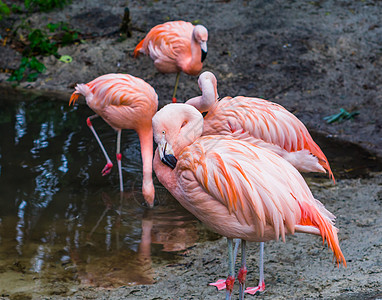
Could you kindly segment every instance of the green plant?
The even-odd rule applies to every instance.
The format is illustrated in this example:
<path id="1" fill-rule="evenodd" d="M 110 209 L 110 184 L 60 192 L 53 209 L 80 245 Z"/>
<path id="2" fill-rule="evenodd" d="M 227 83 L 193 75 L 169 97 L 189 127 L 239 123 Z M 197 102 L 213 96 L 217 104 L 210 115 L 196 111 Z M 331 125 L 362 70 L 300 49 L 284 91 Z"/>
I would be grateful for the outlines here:
<path id="1" fill-rule="evenodd" d="M 3 16 L 6 16 L 10 14 L 10 10 L 8 6 L 2 1 L 0 0 L 0 20 L 2 20 Z"/>
<path id="2" fill-rule="evenodd" d="M 43 29 L 33 29 L 24 21 L 14 29 L 11 36 L 14 37 L 19 36 L 18 45 L 22 45 L 22 59 L 19 66 L 8 79 L 8 81 L 15 81 L 19 82 L 25 79 L 28 81 L 33 81 L 37 79 L 38 75 L 47 69 L 35 56 L 39 55 L 47 56 L 52 55 L 66 63 L 70 63 L 73 59 L 69 56 L 62 57 L 58 52 L 59 46 L 63 46 L 71 44 L 79 40 L 79 32 L 69 28 L 68 24 L 64 22 L 50 23 L 47 26 L 48 31 Z M 62 8 L 71 2 L 71 0 L 24 0 L 24 6 L 28 15 L 33 10 L 48 11 L 57 8 Z M 12 4 L 11 9 L 1 0 L 0 1 L 0 21 L 5 15 L 9 15 L 11 12 L 16 13 L 22 12 L 22 7 Z M 17 31 L 21 28 L 28 32 L 26 40 L 22 35 L 18 35 Z"/>
<path id="3" fill-rule="evenodd" d="M 58 48 L 55 41 L 52 42 L 48 35 L 40 29 L 36 29 L 29 33 L 28 38 L 29 43 L 28 47 L 24 48 L 23 55 L 28 56 L 32 56 L 33 54 L 48 55 L 52 54 L 59 57 L 59 56 L 58 52 L 57 54 Z"/>
<path id="4" fill-rule="evenodd" d="M 61 22 L 56 23 L 50 23 L 46 26 L 50 33 L 54 33 L 54 35 L 49 35 L 46 31 L 39 29 L 34 29 L 28 34 L 27 43 L 22 52 L 23 56 L 22 60 L 19 66 L 8 79 L 8 81 L 15 81 L 19 82 L 25 79 L 28 81 L 33 81 L 37 79 L 38 75 L 46 70 L 46 68 L 43 63 L 39 62 L 35 56 L 38 55 L 43 55 L 45 56 L 52 55 L 64 62 L 69 63 L 71 62 L 71 57 L 66 56 L 62 59 L 61 55 L 58 52 L 59 45 L 63 46 L 74 43 L 79 38 L 79 32 L 75 30 L 70 29 L 67 23 Z"/>
<path id="5" fill-rule="evenodd" d="M 12 75 L 8 78 L 8 81 L 17 81 L 19 82 L 23 80 L 25 76 L 25 72 L 29 70 L 29 72 L 27 76 L 27 81 L 33 81 L 37 79 L 38 75 L 46 70 L 46 68 L 44 64 L 40 62 L 34 57 L 30 58 L 23 56 L 20 64 L 19 68 L 14 71 Z"/>
<path id="6" fill-rule="evenodd" d="M 32 8 L 36 7 L 40 10 L 45 12 L 48 11 L 52 10 L 56 8 L 62 8 L 67 4 L 71 3 L 71 0 L 25 0 L 24 3 L 25 7 L 27 10 L 31 10 Z"/>
<path id="7" fill-rule="evenodd" d="M 64 22 L 60 22 L 56 23 L 51 23 L 47 24 L 47 27 L 51 33 L 59 31 L 59 33 L 52 37 L 59 42 L 60 42 L 62 46 L 68 45 L 74 43 L 79 37 L 79 32 L 76 30 L 70 29 L 68 24 Z"/>

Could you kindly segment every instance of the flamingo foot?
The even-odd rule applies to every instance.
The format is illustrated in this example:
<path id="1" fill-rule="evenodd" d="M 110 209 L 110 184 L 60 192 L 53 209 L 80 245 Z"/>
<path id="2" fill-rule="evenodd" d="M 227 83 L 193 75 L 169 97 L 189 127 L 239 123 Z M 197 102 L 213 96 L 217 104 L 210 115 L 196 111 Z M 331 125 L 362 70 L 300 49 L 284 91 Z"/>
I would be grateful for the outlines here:
<path id="1" fill-rule="evenodd" d="M 114 165 L 110 162 L 108 162 L 105 166 L 102 171 L 102 176 L 104 176 L 110 173 L 113 166 Z"/>
<path id="2" fill-rule="evenodd" d="M 264 292 L 265 290 L 265 284 L 263 281 L 262 283 L 258 283 L 260 284 L 256 287 L 249 287 L 243 292 L 248 293 L 250 293 L 248 294 L 254 295 L 258 292 Z"/>
<path id="3" fill-rule="evenodd" d="M 226 280 L 224 279 L 220 279 L 218 280 L 214 283 L 209 283 L 209 285 L 214 286 L 219 290 L 227 289 L 226 288 Z"/>
<path id="4" fill-rule="evenodd" d="M 176 97 L 173 97 L 172 99 L 172 103 L 176 103 L 177 101 Z"/>

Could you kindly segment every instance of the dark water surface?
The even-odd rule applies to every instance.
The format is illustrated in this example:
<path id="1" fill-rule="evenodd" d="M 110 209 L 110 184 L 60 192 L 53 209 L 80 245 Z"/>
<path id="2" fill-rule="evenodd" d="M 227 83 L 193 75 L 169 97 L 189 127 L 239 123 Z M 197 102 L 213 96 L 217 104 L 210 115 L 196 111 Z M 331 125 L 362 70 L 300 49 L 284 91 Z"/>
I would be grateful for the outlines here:
<path id="1" fill-rule="evenodd" d="M 105 160 L 91 132 L 86 125 L 86 117 L 93 113 L 84 105 L 69 107 L 67 103 L 40 99 L 32 101 L 18 101 L 14 99 L 0 99 L 0 296 L 35 293 L 48 295 L 64 294 L 77 289 L 79 284 L 106 287 L 154 283 L 152 266 L 176 261 L 179 253 L 199 241 L 219 238 L 208 231 L 189 213 L 155 180 L 157 198 L 161 204 L 152 211 L 141 205 L 144 201 L 141 193 L 142 167 L 138 137 L 134 131 L 122 131 L 123 170 L 125 193 L 121 199 L 119 191 L 117 164 L 109 175 L 102 177 L 101 171 L 105 164 Z M 92 122 L 114 163 L 116 134 L 101 118 Z"/>
<path id="2" fill-rule="evenodd" d="M 38 98 L 28 102 L 26 97 L 21 100 L 0 96 L 0 137 L 0 296 L 37 294 L 46 295 L 63 295 L 75 290 L 82 284 L 100 287 L 110 287 L 135 284 L 149 284 L 154 282 L 152 267 L 176 261 L 178 254 L 198 241 L 211 240 L 219 237 L 207 230 L 175 201 L 169 193 L 156 181 L 156 195 L 161 205 L 152 210 L 144 208 L 141 190 L 142 170 L 139 143 L 136 133 L 129 131 L 122 132 L 123 170 L 125 193 L 120 197 L 116 164 L 110 175 L 102 177 L 101 173 L 105 160 L 92 134 L 86 125 L 86 117 L 93 113 L 84 105 L 69 107 L 67 103 Z M 322 136 L 314 135 L 316 140 L 328 157 L 337 179 L 368 176 L 369 172 L 381 170 L 381 162 L 360 147 L 346 143 L 340 143 Z M 111 158 L 114 159 L 116 134 L 102 119 L 96 119 L 93 123 Z M 322 180 L 326 175 L 310 175 Z"/>

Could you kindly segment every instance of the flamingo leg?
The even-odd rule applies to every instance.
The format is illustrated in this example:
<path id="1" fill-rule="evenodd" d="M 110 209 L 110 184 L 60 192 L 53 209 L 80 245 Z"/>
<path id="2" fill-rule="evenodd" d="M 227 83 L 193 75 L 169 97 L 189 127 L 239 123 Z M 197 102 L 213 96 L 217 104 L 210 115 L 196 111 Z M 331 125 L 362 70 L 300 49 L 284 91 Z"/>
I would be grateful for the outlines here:
<path id="1" fill-rule="evenodd" d="M 176 78 L 176 80 L 173 94 L 172 101 L 174 103 L 176 103 L 177 102 L 176 95 L 178 85 L 180 76 L 180 72 L 178 72 Z"/>
<path id="2" fill-rule="evenodd" d="M 214 286 L 220 291 L 221 290 L 226 289 L 226 279 L 218 279 L 217 281 L 213 283 L 209 283 L 209 285 Z M 234 239 L 235 241 L 234 254 L 234 260 L 233 264 L 235 265 L 237 256 L 238 250 L 240 243 L 241 240 L 239 239 Z"/>
<path id="3" fill-rule="evenodd" d="M 100 117 L 96 114 L 87 118 L 87 124 L 90 130 L 91 130 L 95 137 L 105 157 L 107 162 L 105 166 L 102 171 L 102 175 L 104 176 L 110 173 L 111 169 L 113 166 L 113 165 L 103 145 L 94 128 L 91 122 L 91 120 L 97 117 Z"/>
<path id="4" fill-rule="evenodd" d="M 229 238 L 227 238 L 228 246 L 228 270 L 229 268 L 228 276 L 226 280 L 226 300 L 230 300 L 231 298 L 232 293 L 235 279 L 234 274 L 234 266 L 233 247 L 233 240 Z"/>
<path id="5" fill-rule="evenodd" d="M 117 144 L 116 155 L 118 167 L 119 176 L 120 186 L 120 192 L 123 192 L 123 182 L 122 171 L 122 167 L 121 163 L 122 155 L 120 152 L 121 136 L 121 134 L 122 130 L 118 130 L 117 133 Z"/>
<path id="6" fill-rule="evenodd" d="M 259 285 L 256 287 L 248 287 L 245 291 L 245 293 L 248 293 L 253 295 L 258 292 L 262 292 L 265 290 L 264 273 L 264 258 L 263 260 L 264 252 L 264 242 L 261 242 L 260 245 L 260 253 L 259 270 L 260 274 L 259 279 Z"/>
<path id="7" fill-rule="evenodd" d="M 240 285 L 239 290 L 239 299 L 242 300 L 244 299 L 244 294 L 246 277 L 247 273 L 246 262 L 246 241 L 244 240 L 242 240 L 242 248 L 241 263 L 241 267 L 238 273 L 238 280 Z"/>

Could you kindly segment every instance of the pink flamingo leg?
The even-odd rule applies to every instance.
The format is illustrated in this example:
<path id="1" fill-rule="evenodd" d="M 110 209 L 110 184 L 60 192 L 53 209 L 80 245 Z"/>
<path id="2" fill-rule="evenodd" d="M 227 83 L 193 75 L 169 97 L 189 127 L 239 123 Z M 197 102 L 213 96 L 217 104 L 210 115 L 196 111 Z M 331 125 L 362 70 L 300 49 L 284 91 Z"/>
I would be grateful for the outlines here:
<path id="1" fill-rule="evenodd" d="M 102 171 L 102 175 L 104 176 L 110 173 L 111 169 L 113 166 L 113 165 L 104 147 L 95 130 L 91 122 L 91 120 L 97 117 L 99 117 L 98 115 L 94 115 L 87 118 L 87 124 L 90 129 L 94 135 L 105 157 L 107 162 L 105 166 Z"/>
<path id="2" fill-rule="evenodd" d="M 221 290 L 226 289 L 226 279 L 218 279 L 217 281 L 213 283 L 209 283 L 209 285 L 214 286 L 220 291 Z M 234 257 L 234 264 L 235 266 L 237 254 L 239 245 L 241 240 L 239 239 L 235 239 Z"/>
<path id="3" fill-rule="evenodd" d="M 172 101 L 174 103 L 176 103 L 177 102 L 176 95 L 178 85 L 180 76 L 180 72 L 178 72 L 176 78 L 176 80 L 173 94 Z"/>
<path id="4" fill-rule="evenodd" d="M 260 271 L 259 284 L 257 287 L 248 287 L 245 291 L 245 293 L 248 293 L 253 295 L 258 292 L 262 292 L 265 291 L 264 272 L 264 262 L 263 258 L 264 252 L 264 242 L 261 242 L 260 245 L 260 252 L 259 271 Z"/>
<path id="5" fill-rule="evenodd" d="M 121 163 L 122 155 L 120 152 L 121 136 L 121 134 L 122 130 L 118 130 L 117 133 L 117 143 L 116 156 L 118 167 L 119 176 L 120 186 L 120 192 L 123 192 L 123 182 L 122 171 L 122 167 Z"/>
<path id="6" fill-rule="evenodd" d="M 242 300 L 244 299 L 244 294 L 246 277 L 247 273 L 246 262 L 246 241 L 244 240 L 242 240 L 242 248 L 241 263 L 241 267 L 238 273 L 238 280 L 240 285 L 239 290 L 239 299 Z"/>
<path id="7" fill-rule="evenodd" d="M 231 298 L 232 293 L 235 279 L 234 270 L 234 263 L 233 244 L 233 240 L 229 238 L 227 238 L 228 246 L 228 262 L 229 274 L 226 280 L 226 300 L 230 300 Z"/>

